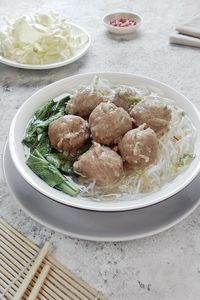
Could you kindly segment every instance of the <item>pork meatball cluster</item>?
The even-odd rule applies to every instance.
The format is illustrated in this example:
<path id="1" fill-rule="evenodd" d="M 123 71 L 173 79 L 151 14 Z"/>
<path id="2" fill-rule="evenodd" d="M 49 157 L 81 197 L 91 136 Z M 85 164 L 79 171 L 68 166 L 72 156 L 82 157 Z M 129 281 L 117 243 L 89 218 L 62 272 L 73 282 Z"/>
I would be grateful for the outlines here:
<path id="1" fill-rule="evenodd" d="M 113 184 L 121 178 L 123 174 L 123 164 L 122 159 L 119 154 L 112 150 L 108 147 L 99 145 L 101 144 L 94 143 L 94 145 L 86 152 L 79 157 L 78 161 L 75 162 L 73 167 L 75 172 L 83 177 L 86 181 L 89 180 L 95 179 L 97 185 L 104 185 Z"/>
<path id="2" fill-rule="evenodd" d="M 153 163 L 157 160 L 159 153 L 158 139 L 168 131 L 171 118 L 171 111 L 167 106 L 148 103 L 141 101 L 134 106 L 131 106 L 131 99 L 136 96 L 136 92 L 130 88 L 118 88 L 112 95 L 113 99 L 106 99 L 99 95 L 95 89 L 88 87 L 86 88 L 79 88 L 68 103 L 66 109 L 69 114 L 62 117 L 51 123 L 48 130 L 49 137 L 52 147 L 61 152 L 66 151 L 74 155 L 83 146 L 87 139 L 91 139 L 93 144 L 88 151 L 78 157 L 73 166 L 74 172 L 81 176 L 82 179 L 86 181 L 95 180 L 96 184 L 101 186 L 115 183 L 123 176 L 124 172 L 127 168 L 132 170 L 146 167 Z"/>
<path id="3" fill-rule="evenodd" d="M 158 140 L 154 131 L 150 128 L 144 129 L 144 126 L 140 126 L 139 128 L 133 129 L 127 132 L 122 139 L 119 144 L 119 151 L 122 157 L 123 161 L 127 163 L 129 167 L 136 168 L 134 167 L 140 168 L 145 167 L 153 163 L 156 159 L 158 155 Z"/>
<path id="4" fill-rule="evenodd" d="M 105 103 L 101 103 L 94 109 L 90 115 L 89 120 L 89 124 L 91 132 L 92 137 L 94 141 L 104 145 L 110 145 L 118 143 L 124 134 L 132 128 L 132 120 L 129 114 L 123 109 L 110 102 Z"/>
<path id="5" fill-rule="evenodd" d="M 171 118 L 171 111 L 167 108 L 169 107 L 165 106 L 152 105 L 143 101 L 142 101 L 133 107 L 133 108 L 130 113 L 130 115 L 135 121 L 137 126 L 139 126 L 145 123 L 146 123 L 147 127 L 149 127 L 154 130 L 158 137 L 160 137 L 166 133 L 169 129 L 169 125 Z"/>
<path id="6" fill-rule="evenodd" d="M 65 110 L 71 114 L 80 116 L 86 119 L 97 105 L 104 101 L 103 97 L 99 96 L 99 95 L 96 91 L 89 87 L 86 88 L 81 88 L 77 90 L 75 94 L 71 97 L 71 99 L 68 103 L 66 108 L 67 109 Z"/>
<path id="7" fill-rule="evenodd" d="M 81 118 L 81 117 L 73 115 L 66 115 L 54 121 L 49 125 L 48 132 L 49 137 L 52 147 L 56 149 L 61 152 L 66 151 L 72 154 L 74 154 L 85 142 L 89 137 L 89 129 L 88 122 Z"/>

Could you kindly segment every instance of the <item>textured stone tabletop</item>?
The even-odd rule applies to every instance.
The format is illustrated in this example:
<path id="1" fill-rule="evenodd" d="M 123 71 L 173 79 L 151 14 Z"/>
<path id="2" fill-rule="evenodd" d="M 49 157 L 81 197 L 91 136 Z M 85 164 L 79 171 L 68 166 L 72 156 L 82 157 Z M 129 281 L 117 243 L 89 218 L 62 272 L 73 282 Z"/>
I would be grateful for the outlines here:
<path id="1" fill-rule="evenodd" d="M 192 15 L 200 9 L 199 1 L 191 0 L 170 0 L 166 1 L 158 0 L 151 1 L 147 0 L 126 0 L 122 1 L 116 0 L 105 1 L 81 0 L 32 0 L 26 1 L 0 0 L 0 23 L 4 24 L 4 18 L 16 17 L 40 9 L 54 9 L 63 14 L 70 20 L 86 28 L 92 36 L 92 44 L 87 55 L 70 65 L 57 69 L 45 71 L 36 71 L 22 70 L 0 65 L 0 154 L 2 159 L 3 148 L 8 135 L 9 126 L 14 115 L 22 103 L 31 95 L 42 87 L 52 82 L 74 74 L 96 71 L 116 71 L 136 73 L 156 79 L 168 84 L 184 94 L 200 108 L 200 49 L 181 46 L 171 46 L 168 42 L 169 35 L 179 19 Z M 140 240 L 115 243 L 89 242 L 71 238 L 55 232 L 37 223 L 21 210 L 9 194 L 3 178 L 2 170 L 0 170 L 0 216 L 10 223 L 40 246 L 46 240 L 50 240 L 55 247 L 53 254 L 63 263 L 95 287 L 103 291 L 111 300 L 200 300 L 200 207 L 184 221 L 167 231 L 151 237 Z M 140 13 L 144 20 L 143 24 L 134 39 L 115 37 L 107 33 L 101 23 L 102 15 L 117 10 L 130 10 Z"/>

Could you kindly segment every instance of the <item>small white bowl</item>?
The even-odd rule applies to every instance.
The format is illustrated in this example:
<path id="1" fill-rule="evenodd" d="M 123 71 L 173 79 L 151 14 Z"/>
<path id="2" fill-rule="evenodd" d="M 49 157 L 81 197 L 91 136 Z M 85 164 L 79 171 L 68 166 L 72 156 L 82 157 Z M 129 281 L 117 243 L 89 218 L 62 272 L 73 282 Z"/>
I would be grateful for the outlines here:
<path id="1" fill-rule="evenodd" d="M 127 12 L 116 12 L 118 13 L 114 13 L 104 16 L 102 20 L 102 21 L 104 25 L 107 29 L 109 31 L 112 33 L 117 34 L 127 34 L 135 32 L 141 24 L 142 20 L 141 16 L 138 15 L 138 14 Z M 110 24 L 110 21 L 117 18 L 126 18 L 133 19 L 136 23 L 136 25 L 134 25 L 126 27 L 120 27 L 116 26 L 116 27 Z"/>

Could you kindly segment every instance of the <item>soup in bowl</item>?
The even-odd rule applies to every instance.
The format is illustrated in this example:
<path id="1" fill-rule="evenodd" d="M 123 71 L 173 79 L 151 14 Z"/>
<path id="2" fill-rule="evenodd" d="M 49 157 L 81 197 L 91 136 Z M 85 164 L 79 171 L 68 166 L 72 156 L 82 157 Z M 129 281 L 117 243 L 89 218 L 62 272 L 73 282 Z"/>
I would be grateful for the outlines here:
<path id="1" fill-rule="evenodd" d="M 13 162 L 21 176 L 36 190 L 54 200 L 67 205 L 88 210 L 107 211 L 119 211 L 136 209 L 152 205 L 164 200 L 176 194 L 189 184 L 198 175 L 200 168 L 200 141 L 196 130 L 200 125 L 200 116 L 198 111 L 192 103 L 180 93 L 166 85 L 151 79 L 130 74 L 116 73 L 91 73 L 69 77 L 51 84 L 38 91 L 25 102 L 18 111 L 11 125 L 9 137 L 9 148 Z"/>

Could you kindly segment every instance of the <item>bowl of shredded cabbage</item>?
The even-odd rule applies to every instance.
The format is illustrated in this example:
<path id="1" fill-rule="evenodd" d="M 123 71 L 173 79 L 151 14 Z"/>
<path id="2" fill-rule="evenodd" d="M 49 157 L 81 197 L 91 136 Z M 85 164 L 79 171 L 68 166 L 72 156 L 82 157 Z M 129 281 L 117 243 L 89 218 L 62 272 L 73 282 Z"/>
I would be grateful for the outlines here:
<path id="1" fill-rule="evenodd" d="M 29 69 L 47 69 L 59 67 L 66 65 L 75 61 L 84 55 L 90 46 L 91 40 L 90 36 L 83 28 L 68 21 L 55 12 L 51 12 L 45 13 L 36 13 L 32 15 L 23 16 L 15 20 L 8 21 L 5 27 L 0 30 L 0 62 L 15 67 Z"/>

